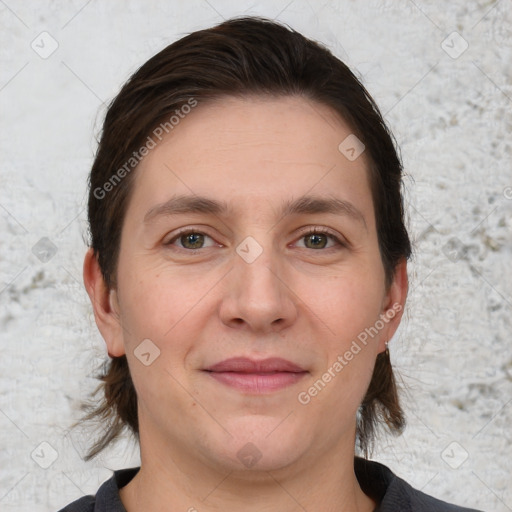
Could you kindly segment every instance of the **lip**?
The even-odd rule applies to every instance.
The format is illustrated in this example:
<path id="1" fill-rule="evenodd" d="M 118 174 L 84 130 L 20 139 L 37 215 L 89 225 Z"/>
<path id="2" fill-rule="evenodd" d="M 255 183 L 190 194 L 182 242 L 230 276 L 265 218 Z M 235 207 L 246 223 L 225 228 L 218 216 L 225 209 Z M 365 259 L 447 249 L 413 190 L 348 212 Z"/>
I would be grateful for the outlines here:
<path id="1" fill-rule="evenodd" d="M 220 362 L 204 370 L 213 378 L 223 384 L 248 393 L 266 393 L 285 388 L 297 382 L 308 373 L 305 369 L 290 361 L 280 358 L 269 358 L 261 360 L 256 360 L 244 357 L 235 357 Z"/>
<path id="2" fill-rule="evenodd" d="M 207 371 L 218 372 L 258 373 L 285 372 L 305 372 L 305 369 L 285 359 L 274 357 L 261 360 L 256 360 L 245 357 L 233 357 L 220 362 L 206 368 Z"/>

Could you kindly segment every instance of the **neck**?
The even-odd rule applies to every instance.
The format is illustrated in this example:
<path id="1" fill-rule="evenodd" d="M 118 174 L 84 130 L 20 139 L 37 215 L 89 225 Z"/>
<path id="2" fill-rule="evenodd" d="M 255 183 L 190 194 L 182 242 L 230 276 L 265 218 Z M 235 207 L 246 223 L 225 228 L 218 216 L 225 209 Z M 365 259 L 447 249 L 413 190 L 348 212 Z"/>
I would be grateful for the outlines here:
<path id="1" fill-rule="evenodd" d="M 129 484 L 121 489 L 120 495 L 127 512 L 160 512 L 172 510 L 181 510 L 191 512 L 228 512 L 232 511 L 257 512 L 336 512 L 373 512 L 376 503 L 362 492 L 354 472 L 354 451 L 352 442 L 352 449 L 333 449 L 320 458 L 317 453 L 309 460 L 301 460 L 282 468 L 270 471 L 259 471 L 248 469 L 244 471 L 214 468 L 176 449 L 171 453 L 153 449 L 151 444 L 146 445 L 141 436 L 141 469 Z"/>

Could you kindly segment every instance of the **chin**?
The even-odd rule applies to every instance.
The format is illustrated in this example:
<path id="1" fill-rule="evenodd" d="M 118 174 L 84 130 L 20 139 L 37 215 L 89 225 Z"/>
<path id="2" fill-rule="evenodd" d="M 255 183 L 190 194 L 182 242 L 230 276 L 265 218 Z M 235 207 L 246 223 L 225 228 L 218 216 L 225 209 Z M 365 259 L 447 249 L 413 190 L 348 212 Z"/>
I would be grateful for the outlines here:
<path id="1" fill-rule="evenodd" d="M 268 472 L 282 469 L 292 464 L 306 452 L 309 446 L 306 438 L 286 420 L 278 419 L 271 417 L 257 417 L 243 418 L 244 421 L 237 421 L 236 425 L 232 424 L 226 428 L 234 436 L 222 441 L 218 455 L 218 462 L 227 469 L 231 471 L 239 471 L 243 474 L 253 474 L 259 471 Z"/>

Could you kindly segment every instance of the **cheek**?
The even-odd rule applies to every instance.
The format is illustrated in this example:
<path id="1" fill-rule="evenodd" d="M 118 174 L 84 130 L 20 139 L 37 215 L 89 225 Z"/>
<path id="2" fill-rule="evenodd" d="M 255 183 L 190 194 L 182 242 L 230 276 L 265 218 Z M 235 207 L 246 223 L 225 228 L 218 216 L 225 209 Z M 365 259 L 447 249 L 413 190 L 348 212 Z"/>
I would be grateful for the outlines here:
<path id="1" fill-rule="evenodd" d="M 207 275 L 199 276 L 192 279 L 164 265 L 157 266 L 148 268 L 135 263 L 129 266 L 131 271 L 123 274 L 122 305 L 123 321 L 129 338 L 153 337 L 157 340 L 168 337 L 192 312 L 207 290 L 213 286 L 214 280 Z"/>
<path id="2" fill-rule="evenodd" d="M 338 275 L 324 278 L 317 278 L 313 280 L 306 278 L 302 280 L 297 294 L 305 298 L 305 302 L 334 333 L 334 335 L 345 339 L 349 336 L 357 335 L 363 329 L 370 326 L 378 319 L 384 294 L 384 282 L 381 273 L 371 268 L 360 268 L 348 267 L 341 270 Z"/>
<path id="3" fill-rule="evenodd" d="M 133 272 L 131 278 L 126 275 L 122 319 L 125 348 L 134 385 L 144 404 L 162 404 L 171 397 L 173 403 L 189 404 L 190 397 L 179 384 L 185 382 L 184 363 L 202 329 L 201 319 L 203 315 L 200 302 L 202 286 L 196 281 L 193 286 L 184 286 L 184 279 L 176 276 L 172 279 L 163 273 L 149 269 L 141 274 Z"/>
<path id="4" fill-rule="evenodd" d="M 316 350 L 323 353 L 321 363 L 316 368 L 316 373 L 311 380 L 312 392 L 323 396 L 317 401 L 317 406 L 331 408 L 339 421 L 348 413 L 355 413 L 368 387 L 372 374 L 381 334 L 372 330 L 380 316 L 384 285 L 380 286 L 376 285 L 381 273 L 368 271 L 358 272 L 353 268 L 347 270 L 344 275 L 327 280 L 321 289 L 316 291 L 311 298 L 311 309 L 315 311 L 319 319 L 318 325 L 327 325 L 326 333 L 318 342 Z"/>
<path id="5" fill-rule="evenodd" d="M 196 279 L 190 279 L 190 276 L 162 271 L 150 270 L 143 272 L 144 279 L 136 279 L 134 271 L 132 280 L 128 279 L 125 293 L 132 289 L 132 293 L 126 296 L 123 311 L 123 332 L 125 348 L 135 386 L 143 400 L 153 403 L 158 403 L 166 397 L 173 396 L 173 401 L 182 403 L 185 407 L 190 401 L 190 396 L 180 384 L 187 382 L 191 355 L 197 352 L 198 342 L 206 331 L 208 323 L 214 313 L 213 302 L 208 300 L 208 291 L 212 289 L 218 280 L 206 274 Z M 187 384 L 186 389 L 193 389 Z"/>

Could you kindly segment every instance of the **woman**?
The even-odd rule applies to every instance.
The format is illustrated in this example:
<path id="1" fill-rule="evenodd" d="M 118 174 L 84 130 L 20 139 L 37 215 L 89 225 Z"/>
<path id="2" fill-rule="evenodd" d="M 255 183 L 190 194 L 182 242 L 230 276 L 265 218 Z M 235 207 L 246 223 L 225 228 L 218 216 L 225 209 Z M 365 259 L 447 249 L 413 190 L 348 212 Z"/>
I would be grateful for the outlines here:
<path id="1" fill-rule="evenodd" d="M 136 72 L 109 107 L 90 179 L 89 214 L 91 245 L 84 262 L 84 282 L 111 359 L 103 384 L 105 399 L 86 418 L 105 421 L 107 434 L 92 447 L 89 458 L 97 454 L 128 426 L 140 442 L 141 467 L 118 471 L 98 491 L 67 506 L 63 511 L 265 511 L 468 511 L 418 492 L 384 466 L 355 455 L 367 455 L 378 423 L 398 434 L 404 425 L 387 347 L 400 322 L 407 295 L 407 261 L 411 253 L 400 192 L 402 168 L 391 137 L 374 102 L 350 70 L 323 47 L 278 24 L 258 18 L 240 18 L 187 36 L 164 49 Z"/>

